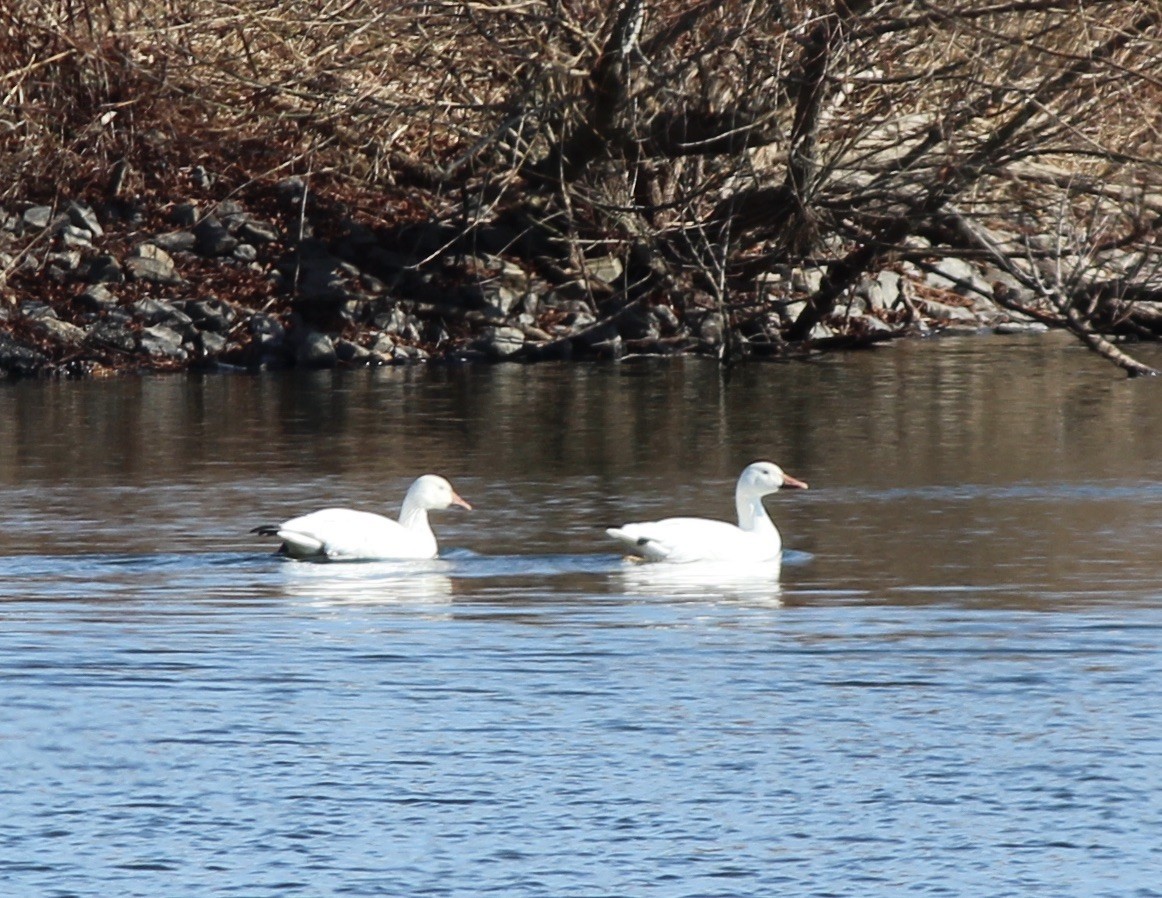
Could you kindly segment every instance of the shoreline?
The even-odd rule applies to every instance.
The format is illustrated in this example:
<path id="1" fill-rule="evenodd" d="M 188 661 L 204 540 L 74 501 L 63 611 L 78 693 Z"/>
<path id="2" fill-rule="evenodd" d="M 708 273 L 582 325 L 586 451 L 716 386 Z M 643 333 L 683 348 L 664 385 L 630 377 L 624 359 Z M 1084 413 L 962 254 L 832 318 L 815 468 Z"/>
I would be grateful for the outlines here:
<path id="1" fill-rule="evenodd" d="M 503 250 L 520 244 L 520 232 L 475 235 L 471 243 L 440 222 L 400 219 L 385 222 L 328 197 L 309 196 L 303 179 L 292 177 L 217 202 L 208 194 L 147 207 L 118 200 L 92 204 L 79 199 L 55 207 L 28 203 L 0 212 L 0 373 L 9 377 L 81 377 L 191 370 L 257 370 L 401 365 L 430 362 L 524 362 L 621 358 L 627 355 L 792 358 L 933 334 L 1042 333 L 1051 328 L 993 302 L 992 292 L 1005 286 L 1004 274 L 932 251 L 930 264 L 898 263 L 864 279 L 836 311 L 816 325 L 806 340 L 787 342 L 784 335 L 819 285 L 824 269 L 779 268 L 758 277 L 761 293 L 724 307 L 692 294 L 624 300 L 624 265 L 614 255 L 581 260 L 585 270 L 552 272 L 552 281 L 539 272 L 536 259 Z M 392 197 L 379 198 L 388 214 Z"/>

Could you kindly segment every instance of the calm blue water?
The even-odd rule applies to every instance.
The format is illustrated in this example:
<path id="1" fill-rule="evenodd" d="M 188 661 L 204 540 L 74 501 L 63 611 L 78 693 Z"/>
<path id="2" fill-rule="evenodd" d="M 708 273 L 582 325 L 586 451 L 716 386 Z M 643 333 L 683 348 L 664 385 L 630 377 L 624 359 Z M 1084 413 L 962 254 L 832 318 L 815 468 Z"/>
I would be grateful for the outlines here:
<path id="1" fill-rule="evenodd" d="M 1062 348 L 1028 349 L 1045 373 L 1022 381 L 1035 403 L 997 394 L 1016 378 L 974 343 L 957 360 L 978 379 L 957 402 L 929 378 L 936 354 L 859 356 L 827 366 L 765 366 L 740 385 L 715 386 L 713 371 L 521 369 L 520 382 L 503 372 L 296 384 L 317 394 L 305 413 L 275 379 L 4 386 L 0 413 L 27 423 L 39 404 L 46 430 L 28 422 L 0 461 L 0 808 L 0 891 L 7 896 L 311 895 L 698 896 L 1145 896 L 1162 894 L 1162 560 L 1162 466 L 1154 454 L 1159 389 L 1041 358 Z M 625 566 L 602 541 L 600 525 L 659 512 L 729 513 L 732 478 L 759 443 L 813 489 L 767 500 L 790 548 L 779 584 Z M 436 519 L 444 557 L 421 565 L 305 565 L 277 560 L 245 530 L 328 499 L 395 506 L 417 461 L 447 472 L 477 510 Z M 893 384 L 917 408 L 946 403 L 943 430 L 927 414 L 863 417 L 865 384 L 890 364 Z M 816 387 L 819 421 L 771 417 L 758 397 Z M 650 408 L 657 430 L 610 431 L 611 388 Z M 124 441 L 94 446 L 85 429 L 123 410 L 169 423 L 124 430 Z M 694 418 L 677 397 L 728 391 L 716 414 Z M 402 408 L 428 410 L 437 421 L 401 426 Z M 1064 394 L 1047 404 L 1045 390 L 1060 377 Z M 568 423 L 547 416 L 571 402 Z"/>

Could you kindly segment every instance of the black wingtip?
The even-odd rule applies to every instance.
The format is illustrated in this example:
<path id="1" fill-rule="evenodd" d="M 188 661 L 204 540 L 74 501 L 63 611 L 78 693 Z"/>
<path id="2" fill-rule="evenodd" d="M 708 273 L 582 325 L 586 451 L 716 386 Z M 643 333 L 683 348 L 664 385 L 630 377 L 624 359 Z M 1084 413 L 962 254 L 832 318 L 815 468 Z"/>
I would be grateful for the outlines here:
<path id="1" fill-rule="evenodd" d="M 277 536 L 278 532 L 278 527 L 274 525 L 262 525 L 249 530 L 250 533 L 266 536 Z"/>

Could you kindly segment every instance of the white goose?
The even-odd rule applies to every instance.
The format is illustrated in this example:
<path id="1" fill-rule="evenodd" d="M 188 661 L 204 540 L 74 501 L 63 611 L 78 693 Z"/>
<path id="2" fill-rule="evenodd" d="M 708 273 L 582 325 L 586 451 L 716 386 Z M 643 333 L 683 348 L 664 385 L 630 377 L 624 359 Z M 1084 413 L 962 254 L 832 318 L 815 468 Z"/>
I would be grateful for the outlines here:
<path id="1" fill-rule="evenodd" d="M 765 461 L 751 463 L 741 474 L 734 492 L 739 525 L 704 518 L 676 517 L 653 522 L 633 523 L 605 531 L 632 555 L 645 560 L 675 563 L 702 562 L 757 562 L 778 561 L 781 557 L 781 539 L 762 502 L 762 498 L 784 487 L 807 489 L 806 483 L 786 474 L 775 464 Z"/>
<path id="2" fill-rule="evenodd" d="M 428 511 L 445 509 L 453 505 L 468 509 L 472 506 L 458 495 L 447 480 L 437 475 L 428 474 L 420 477 L 409 488 L 402 505 L 399 521 L 371 513 L 343 508 L 329 508 L 291 519 L 279 525 L 263 525 L 250 531 L 265 536 L 276 536 L 284 541 L 279 552 L 292 558 L 323 561 L 400 560 L 432 559 L 437 556 L 438 545 L 428 520 Z"/>

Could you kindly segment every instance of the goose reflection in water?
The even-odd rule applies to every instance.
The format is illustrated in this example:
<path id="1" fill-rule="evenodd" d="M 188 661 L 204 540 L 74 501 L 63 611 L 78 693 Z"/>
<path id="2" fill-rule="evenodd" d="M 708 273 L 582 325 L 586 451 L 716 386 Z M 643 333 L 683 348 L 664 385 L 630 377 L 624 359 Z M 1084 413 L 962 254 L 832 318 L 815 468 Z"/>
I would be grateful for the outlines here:
<path id="1" fill-rule="evenodd" d="M 279 565 L 287 595 L 334 604 L 354 603 L 377 604 L 451 604 L 453 596 L 452 580 L 447 574 L 451 567 L 445 562 L 365 562 L 338 564 L 316 564 L 287 561 Z"/>
<path id="2" fill-rule="evenodd" d="M 703 601 L 731 600 L 774 606 L 782 605 L 779 561 L 746 563 L 708 562 L 696 562 L 674 565 L 625 561 L 616 573 L 626 594 Z"/>

